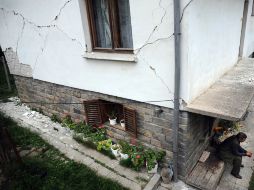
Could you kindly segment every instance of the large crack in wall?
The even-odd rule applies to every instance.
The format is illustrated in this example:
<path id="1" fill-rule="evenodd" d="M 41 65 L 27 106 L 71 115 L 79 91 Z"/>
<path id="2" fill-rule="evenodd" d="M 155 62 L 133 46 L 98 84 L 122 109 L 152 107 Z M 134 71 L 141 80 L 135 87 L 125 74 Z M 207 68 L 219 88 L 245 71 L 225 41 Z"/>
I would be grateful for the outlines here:
<path id="1" fill-rule="evenodd" d="M 62 13 L 68 4 L 69 4 L 74 0 L 67 0 L 61 7 L 57 13 L 48 25 L 39 25 L 33 22 L 18 12 L 13 10 L 7 10 L 4 8 L 0 8 L 4 15 L 6 13 L 12 14 L 21 18 L 22 20 L 22 26 L 16 45 L 16 54 L 18 57 L 18 51 L 19 43 L 22 38 L 25 27 L 28 25 L 34 28 L 36 28 L 36 32 L 43 40 L 43 44 L 39 53 L 37 54 L 33 68 L 31 69 L 34 74 L 36 67 L 36 66 L 40 57 L 42 56 L 45 50 L 47 44 L 47 40 L 50 33 L 50 29 L 54 28 L 56 29 L 63 34 L 68 39 L 76 43 L 85 51 L 85 47 L 82 44 L 78 39 L 72 37 L 57 25 L 58 24 L 57 22 Z M 160 0 L 158 6 L 159 8 L 163 10 L 163 14 L 160 19 L 160 22 L 155 26 L 153 28 L 144 44 L 138 48 L 134 50 L 135 54 L 139 55 L 142 50 L 147 47 L 163 41 L 171 39 L 174 37 L 174 33 L 171 34 L 167 36 L 158 38 L 152 41 L 150 41 L 153 36 L 159 29 L 163 23 L 164 20 L 167 14 L 168 6 L 166 8 L 161 5 L 162 1 L 163 0 Z M 163 78 L 158 73 L 155 67 L 154 67 L 145 60 L 145 58 L 141 58 L 145 63 L 148 67 L 154 74 L 162 83 L 166 88 L 170 96 L 174 95 L 173 94 L 169 87 Z M 194 0 L 190 0 L 185 6 L 182 11 L 180 21 L 180 24 L 182 20 L 185 12 L 187 8 L 193 1 Z M 40 32 L 40 30 L 45 28 L 49 30 L 48 31 L 43 39 L 43 35 Z M 7 24 L 6 22 L 6 27 L 8 28 Z M 20 76 L 23 73 L 19 73 Z M 26 71 L 26 75 L 27 77 L 27 73 Z M 171 101 L 173 100 L 168 100 Z"/>
<path id="2" fill-rule="evenodd" d="M 158 31 L 160 27 L 163 23 L 163 21 L 167 13 L 168 5 L 165 9 L 161 4 L 162 0 L 160 0 L 159 3 L 159 7 L 164 10 L 164 12 L 160 20 L 160 23 L 155 26 L 149 35 L 147 39 L 144 44 L 140 47 L 134 50 L 135 54 L 138 55 L 139 55 L 142 50 L 148 46 L 153 45 L 162 41 L 168 40 L 173 38 L 175 34 L 173 33 L 165 37 L 158 38 L 152 41 L 150 41 L 150 40 L 156 31 Z M 167 84 L 163 78 L 158 73 L 155 67 L 150 64 L 149 63 L 145 58 L 141 58 L 149 68 L 154 74 L 162 83 L 166 88 L 170 97 L 174 96 L 173 95 L 173 92 L 172 92 Z M 186 9 L 190 6 L 193 1 L 194 0 L 191 0 L 183 7 L 180 19 L 180 23 L 182 22 Z M 180 98 L 179 101 L 181 101 L 180 104 L 186 104 L 184 100 L 185 99 Z M 171 99 L 167 101 L 173 101 L 175 100 Z"/>
<path id="3" fill-rule="evenodd" d="M 26 24 L 33 28 L 36 28 L 36 32 L 40 37 L 43 41 L 41 49 L 37 55 L 35 61 L 33 65 L 32 72 L 34 73 L 39 59 L 43 54 L 45 50 L 47 42 L 48 37 L 50 33 L 50 29 L 54 28 L 58 30 L 59 32 L 63 33 L 65 37 L 72 41 L 76 42 L 83 50 L 84 48 L 81 43 L 78 39 L 74 38 L 73 38 L 57 25 L 57 22 L 63 11 L 67 5 L 73 1 L 74 0 L 67 0 L 61 7 L 57 13 L 48 25 L 39 25 L 33 22 L 27 18 L 22 14 L 14 10 L 8 10 L 2 7 L 3 8 L 0 8 L 4 15 L 5 13 L 20 17 L 22 20 L 22 26 L 20 34 L 18 35 L 18 39 L 16 43 L 15 51 L 11 57 L 12 60 L 14 55 L 18 56 L 19 41 L 20 42 L 21 41 Z M 40 29 L 48 29 L 47 33 L 46 33 L 45 37 L 40 33 Z M 11 74 L 17 74 L 23 76 L 23 75 L 21 71 L 23 70 L 21 68 L 20 71 L 14 70 L 11 71 L 15 72 Z M 8 52 L 8 56 L 10 54 L 10 50 L 12 50 L 13 49 L 9 48 Z M 5 21 L 7 29 L 9 27 L 8 26 L 6 22 Z M 21 65 L 31 66 L 30 65 L 22 64 Z M 17 64 L 15 61 L 15 65 L 17 68 Z M 24 73 L 25 76 L 27 76 L 27 73 Z M 13 64 L 13 61 L 9 62 Z M 12 68 L 14 67 L 12 66 L 8 66 Z"/>

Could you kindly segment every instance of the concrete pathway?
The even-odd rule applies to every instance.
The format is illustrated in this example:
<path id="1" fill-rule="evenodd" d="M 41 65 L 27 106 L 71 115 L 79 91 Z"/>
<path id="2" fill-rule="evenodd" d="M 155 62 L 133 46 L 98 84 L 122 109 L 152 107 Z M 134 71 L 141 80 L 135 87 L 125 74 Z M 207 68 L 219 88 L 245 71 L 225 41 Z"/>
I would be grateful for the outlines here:
<path id="1" fill-rule="evenodd" d="M 138 190 L 143 189 L 151 177 L 145 172 L 142 173 L 133 171 L 120 165 L 118 160 L 113 160 L 95 150 L 87 148 L 83 146 L 78 143 L 72 138 L 73 132 L 57 123 L 52 122 L 49 117 L 42 115 L 37 112 L 33 112 L 27 107 L 23 105 L 19 106 L 12 102 L 6 103 L 0 103 L 0 111 L 4 113 L 10 117 L 18 123 L 23 127 L 27 128 L 34 132 L 38 134 L 45 140 L 56 148 L 61 152 L 65 154 L 65 156 L 76 161 L 84 164 L 96 171 L 99 175 L 104 176 L 118 182 L 124 186 L 133 190 Z"/>

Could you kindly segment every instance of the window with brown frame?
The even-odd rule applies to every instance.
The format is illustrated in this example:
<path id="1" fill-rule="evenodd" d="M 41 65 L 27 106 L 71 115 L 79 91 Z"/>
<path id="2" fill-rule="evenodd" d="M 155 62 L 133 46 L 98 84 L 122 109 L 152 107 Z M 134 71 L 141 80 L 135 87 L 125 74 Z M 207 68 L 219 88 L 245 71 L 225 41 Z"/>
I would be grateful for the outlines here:
<path id="1" fill-rule="evenodd" d="M 114 52 L 118 51 L 125 52 L 132 52 L 133 48 L 132 35 L 131 22 L 130 11 L 129 0 L 86 0 L 88 17 L 93 50 L 102 51 L 107 51 Z"/>
<path id="2" fill-rule="evenodd" d="M 109 121 L 108 114 L 112 112 L 113 110 L 116 114 L 117 118 L 117 123 L 121 122 L 119 121 L 123 119 L 124 119 L 125 125 L 125 131 L 133 137 L 137 138 L 137 130 L 136 115 L 136 111 L 133 109 L 126 107 L 121 104 L 111 102 L 103 100 L 92 100 L 88 101 L 84 101 L 84 105 L 86 117 L 86 123 L 91 126 L 96 127 L 97 127 L 108 122 Z"/>

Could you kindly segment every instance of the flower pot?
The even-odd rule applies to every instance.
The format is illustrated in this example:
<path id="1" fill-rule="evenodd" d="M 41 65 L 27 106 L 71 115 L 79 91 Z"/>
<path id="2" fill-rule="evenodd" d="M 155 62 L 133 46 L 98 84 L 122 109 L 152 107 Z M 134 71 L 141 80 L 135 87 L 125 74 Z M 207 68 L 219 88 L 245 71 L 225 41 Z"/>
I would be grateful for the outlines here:
<path id="1" fill-rule="evenodd" d="M 152 174 L 157 173 L 158 167 L 158 163 L 156 161 L 156 164 L 154 168 L 150 170 L 147 169 L 149 174 Z M 147 166 L 147 161 L 146 163 L 146 168 Z"/>
<path id="2" fill-rule="evenodd" d="M 118 119 L 116 118 L 112 119 L 109 119 L 110 125 L 114 126 L 115 125 L 117 124 L 116 120 Z"/>
<path id="3" fill-rule="evenodd" d="M 114 156 L 117 157 L 119 156 L 119 151 L 118 153 L 119 149 L 114 149 L 116 150 L 112 149 L 112 148 L 111 146 L 111 150 Z"/>
<path id="4" fill-rule="evenodd" d="M 123 129 L 125 129 L 125 123 L 123 119 L 121 121 L 120 119 L 120 124 Z"/>
<path id="5" fill-rule="evenodd" d="M 129 155 L 128 154 L 124 154 L 120 152 L 120 155 L 121 159 L 128 159 L 129 157 Z"/>

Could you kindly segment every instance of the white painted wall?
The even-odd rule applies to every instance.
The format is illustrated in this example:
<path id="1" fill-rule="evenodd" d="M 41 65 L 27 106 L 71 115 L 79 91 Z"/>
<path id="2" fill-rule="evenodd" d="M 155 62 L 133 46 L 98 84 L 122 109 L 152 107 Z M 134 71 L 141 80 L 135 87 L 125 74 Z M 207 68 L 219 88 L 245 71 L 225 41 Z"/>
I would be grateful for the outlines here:
<path id="1" fill-rule="evenodd" d="M 183 32 L 187 32 L 188 42 L 184 49 L 185 53 L 183 56 L 186 61 L 183 64 L 183 69 L 188 70 L 188 75 L 187 82 L 182 85 L 183 93 L 189 96 L 184 99 L 190 102 L 196 97 L 203 92 L 235 64 L 237 63 L 240 42 L 241 26 L 242 22 L 241 19 L 243 15 L 243 0 L 193 0 L 191 4 L 189 5 L 184 22 L 188 24 L 187 31 L 183 30 Z"/>
<path id="2" fill-rule="evenodd" d="M 17 52 L 20 63 L 31 65 L 33 78 L 54 83 L 140 101 L 152 101 L 173 99 L 174 81 L 174 59 L 173 16 L 173 0 L 130 0 L 133 41 L 135 56 L 139 59 L 137 63 L 132 62 L 96 60 L 84 58 L 85 52 L 90 43 L 88 29 L 84 17 L 86 10 L 82 4 L 83 0 L 6 0 L 0 0 L 0 44 L 3 49 L 10 48 Z M 205 90 L 237 62 L 241 29 L 241 20 L 243 9 L 243 0 L 182 0 L 183 19 L 181 24 L 182 28 L 182 63 L 181 98 L 188 103 Z M 154 102 L 153 104 L 172 107 L 172 102 Z M 253 39 L 253 35 L 247 35 L 246 38 Z M 250 26 L 247 31 L 253 31 Z"/>
<path id="3" fill-rule="evenodd" d="M 140 101 L 148 101 L 172 99 L 173 95 L 172 93 L 174 84 L 174 39 L 169 37 L 173 32 L 173 1 L 163 0 L 130 0 L 132 24 L 133 43 L 135 50 L 143 46 L 147 43 L 153 43 L 146 46 L 139 51 L 135 51 L 138 62 L 134 63 L 116 61 L 94 60 L 84 58 L 83 56 L 86 50 L 86 44 L 90 43 L 89 39 L 85 37 L 84 30 L 81 19 L 81 11 L 84 15 L 85 7 L 79 7 L 79 0 L 18 0 L 0 0 L 0 44 L 3 50 L 10 47 L 17 52 L 20 63 L 31 65 L 33 78 L 41 80 L 73 87 Z M 172 102 L 161 102 L 155 104 L 172 107 Z M 57 14 L 59 19 L 54 20 Z"/>
<path id="4" fill-rule="evenodd" d="M 250 0 L 249 3 L 248 16 L 247 18 L 246 31 L 244 45 L 243 53 L 243 57 L 249 57 L 254 51 L 254 16 L 251 16 L 252 12 L 253 0 Z"/>

